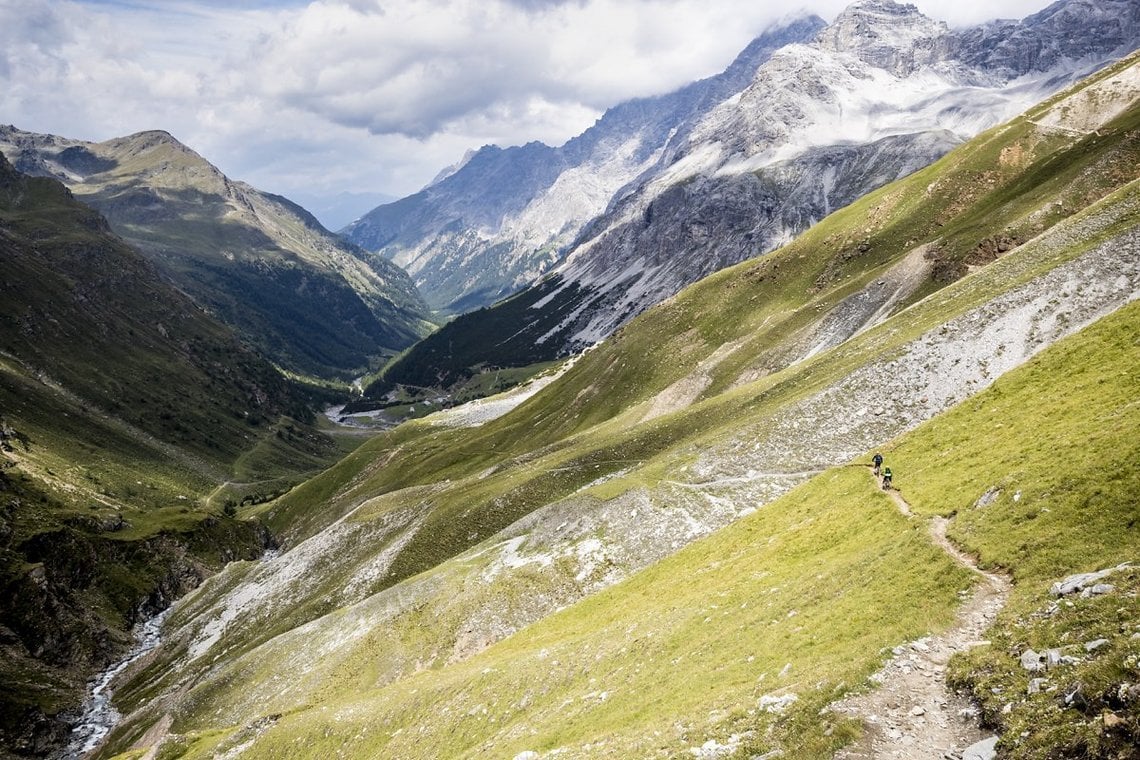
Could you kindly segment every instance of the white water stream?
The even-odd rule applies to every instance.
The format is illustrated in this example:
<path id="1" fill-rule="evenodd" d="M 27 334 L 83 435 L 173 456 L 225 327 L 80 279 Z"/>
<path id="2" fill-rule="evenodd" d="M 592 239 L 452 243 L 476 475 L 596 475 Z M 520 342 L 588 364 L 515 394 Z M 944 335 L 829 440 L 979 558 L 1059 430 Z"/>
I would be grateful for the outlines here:
<path id="1" fill-rule="evenodd" d="M 95 749 L 122 717 L 111 703 L 112 691 L 110 687 L 115 677 L 131 664 L 157 647 L 161 640 L 161 627 L 173 608 L 169 608 L 157 615 L 136 625 L 134 631 L 137 643 L 123 659 L 114 664 L 94 679 L 83 713 L 72 732 L 71 740 L 60 757 L 67 759 L 85 757 Z"/>

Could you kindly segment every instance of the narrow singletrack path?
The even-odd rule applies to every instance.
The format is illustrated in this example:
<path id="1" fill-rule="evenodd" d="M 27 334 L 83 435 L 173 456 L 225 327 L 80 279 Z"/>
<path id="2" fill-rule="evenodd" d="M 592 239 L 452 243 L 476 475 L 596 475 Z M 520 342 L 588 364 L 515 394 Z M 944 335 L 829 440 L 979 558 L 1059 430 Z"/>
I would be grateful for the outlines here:
<path id="1" fill-rule="evenodd" d="M 894 655 L 872 680 L 880 685 L 869 692 L 851 697 L 832 705 L 833 711 L 863 720 L 865 731 L 859 742 L 838 752 L 835 760 L 850 760 L 876 758 L 905 758 L 912 760 L 960 758 L 964 750 L 989 736 L 977 726 L 976 710 L 969 700 L 956 694 L 947 687 L 945 677 L 946 665 L 952 655 L 976 645 L 1006 601 L 1010 587 L 1008 577 L 981 570 L 974 559 L 954 546 L 945 536 L 949 519 L 936 516 L 930 523 L 931 539 L 956 562 L 984 579 L 964 601 L 953 626 L 944 632 L 896 647 Z M 896 488 L 886 491 L 902 515 L 915 518 L 909 504 Z M 872 471 L 871 476 L 878 488 L 879 481 Z"/>

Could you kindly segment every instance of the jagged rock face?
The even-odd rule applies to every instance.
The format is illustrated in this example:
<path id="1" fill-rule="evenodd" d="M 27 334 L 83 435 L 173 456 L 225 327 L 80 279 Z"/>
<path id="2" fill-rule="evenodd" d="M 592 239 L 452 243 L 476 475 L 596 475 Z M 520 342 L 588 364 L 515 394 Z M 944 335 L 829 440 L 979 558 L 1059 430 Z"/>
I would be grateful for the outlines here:
<path id="1" fill-rule="evenodd" d="M 532 282 L 554 266 L 585 224 L 601 213 L 622 188 L 659 162 L 708 109 L 739 92 L 774 51 L 789 43 L 810 40 L 824 24 L 814 16 L 794 22 L 755 39 L 722 74 L 688 86 L 666 96 L 634 100 L 612 108 L 589 130 L 557 149 L 536 143 L 506 150 L 487 145 L 419 193 L 376 209 L 342 231 L 347 239 L 367 249 L 380 252 L 407 269 L 431 306 L 449 311 L 462 311 L 483 305 Z"/>
<path id="2" fill-rule="evenodd" d="M 1106 53 L 1125 54 L 1136 48 L 1140 34 L 1140 5 L 1131 0 L 1061 0 L 1020 22 L 998 21 L 954 33 L 953 54 L 964 63 L 1008 77 L 1014 77 L 1033 71 L 1044 71 L 1069 61 L 1102 56 Z"/>
<path id="3" fill-rule="evenodd" d="M 1139 5 L 1121 0 L 1067 0 L 1019 22 L 994 22 L 978 28 L 954 31 L 921 15 L 914 7 L 885 0 L 865 0 L 852 6 L 811 41 L 798 41 L 769 53 L 742 84 L 739 71 L 727 78 L 741 89 L 718 99 L 709 97 L 675 130 L 637 178 L 613 194 L 604 212 L 584 224 L 557 269 L 512 303 L 511 331 L 489 348 L 481 363 L 503 366 L 522 356 L 531 362 L 568 354 L 601 340 L 637 314 L 713 271 L 774 249 L 858 196 L 931 162 L 959 142 L 1008 119 L 1140 42 Z M 460 323 L 474 335 L 485 335 L 499 317 L 479 312 Z M 498 248 L 482 247 L 483 265 L 496 267 L 498 254 L 515 255 L 514 243 L 501 241 Z M 473 242 L 480 234 L 471 228 L 455 228 L 450 234 Z M 450 178 L 452 182 L 469 171 L 469 163 Z"/>
<path id="4" fill-rule="evenodd" d="M 922 16 L 914 5 L 893 3 L 889 0 L 861 0 L 848 8 L 818 36 L 817 44 L 822 50 L 853 55 L 871 66 L 888 71 L 897 76 L 906 77 L 922 67 L 944 60 L 950 50 L 948 26 Z"/>
<path id="5" fill-rule="evenodd" d="M 552 252 L 526 248 L 521 256 L 512 256 L 503 248 L 510 248 L 515 237 L 526 232 L 517 220 L 534 198 L 537 188 L 549 188 L 569 166 L 558 150 L 532 142 L 525 146 L 505 150 L 487 145 L 468 159 L 464 167 L 419 193 L 372 211 L 346 229 L 344 237 L 368 250 L 378 251 L 409 272 L 433 307 L 445 307 L 460 299 L 475 306 L 495 300 L 504 291 L 528 283 L 557 263 Z"/>
<path id="6" fill-rule="evenodd" d="M 830 213 L 878 187 L 921 168 L 952 149 L 960 140 L 948 131 L 938 131 L 883 139 L 867 145 L 831 146 L 813 149 L 794 159 L 776 163 L 758 171 L 718 177 L 700 177 L 691 182 L 672 185 L 650 202 L 640 216 L 606 231 L 593 245 L 583 247 L 559 270 L 567 286 L 573 282 L 578 314 L 542 335 L 541 339 L 574 351 L 596 343 L 652 303 L 666 299 L 691 282 L 752 257 L 757 249 L 771 250 Z M 674 254 L 678 249 L 687 252 L 682 258 Z"/>

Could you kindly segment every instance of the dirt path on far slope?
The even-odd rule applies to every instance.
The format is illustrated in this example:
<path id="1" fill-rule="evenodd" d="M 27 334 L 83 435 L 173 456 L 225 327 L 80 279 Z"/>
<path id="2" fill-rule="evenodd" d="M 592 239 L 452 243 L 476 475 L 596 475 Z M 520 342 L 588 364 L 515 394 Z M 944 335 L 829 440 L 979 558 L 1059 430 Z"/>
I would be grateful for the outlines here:
<path id="1" fill-rule="evenodd" d="M 865 733 L 859 742 L 837 753 L 836 760 L 852 760 L 868 758 L 905 758 L 909 760 L 961 758 L 964 749 L 991 736 L 977 726 L 977 711 L 969 700 L 952 692 L 945 683 L 946 665 L 951 655 L 974 646 L 1006 602 L 1010 586 L 1009 578 L 980 570 L 973 558 L 954 547 L 946 537 L 947 518 L 935 517 L 930 524 L 931 539 L 958 563 L 984 579 L 964 601 L 954 625 L 946 631 L 895 648 L 894 655 L 871 680 L 880 685 L 872 691 L 846 699 L 832 705 L 834 711 L 864 720 Z M 902 514 L 914 518 L 909 506 L 898 490 L 889 490 L 889 494 Z"/>

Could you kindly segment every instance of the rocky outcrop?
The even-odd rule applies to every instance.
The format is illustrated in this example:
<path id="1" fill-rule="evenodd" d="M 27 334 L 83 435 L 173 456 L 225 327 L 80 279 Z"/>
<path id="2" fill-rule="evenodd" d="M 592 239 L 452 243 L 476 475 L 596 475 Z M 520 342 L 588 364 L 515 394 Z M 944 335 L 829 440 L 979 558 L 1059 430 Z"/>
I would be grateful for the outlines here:
<path id="1" fill-rule="evenodd" d="M 860 0 L 847 8 L 817 38 L 816 43 L 822 50 L 853 55 L 870 66 L 888 71 L 896 76 L 906 77 L 923 67 L 945 60 L 951 48 L 949 30 L 946 24 L 924 17 L 914 5 L 896 3 L 891 0 Z"/>
<path id="2" fill-rule="evenodd" d="M 751 173 L 706 177 L 672 186 L 653 199 L 639 217 L 616 226 L 576 253 L 560 271 L 566 283 L 578 284 L 577 317 L 561 320 L 539 339 L 574 351 L 596 343 L 645 308 L 678 292 L 689 283 L 754 256 L 757 251 L 776 248 L 830 213 L 889 181 L 903 177 L 944 155 L 960 141 L 946 130 L 887 138 L 868 144 L 825 146 Z M 627 287 L 616 287 L 615 271 L 629 272 Z M 631 262 L 644 264 L 639 271 Z"/>
<path id="3" fill-rule="evenodd" d="M 1061 0 L 1019 22 L 1002 20 L 955 32 L 951 43 L 952 55 L 966 65 L 987 71 L 998 77 L 1011 78 L 1035 71 L 1045 71 L 1077 61 L 1094 62 L 1106 54 L 1122 56 L 1137 48 L 1137 36 L 1140 31 L 1140 6 L 1130 0 Z"/>

